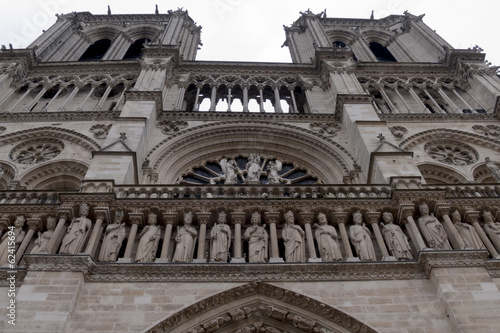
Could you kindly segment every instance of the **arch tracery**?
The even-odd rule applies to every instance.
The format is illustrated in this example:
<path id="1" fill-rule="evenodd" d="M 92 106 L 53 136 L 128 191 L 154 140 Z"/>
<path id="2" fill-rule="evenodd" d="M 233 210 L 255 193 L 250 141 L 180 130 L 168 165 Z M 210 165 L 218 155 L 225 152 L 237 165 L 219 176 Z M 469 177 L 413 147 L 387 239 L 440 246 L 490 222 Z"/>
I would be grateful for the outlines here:
<path id="1" fill-rule="evenodd" d="M 295 162 L 310 170 L 326 183 L 342 183 L 342 178 L 354 168 L 355 159 L 344 148 L 329 138 L 325 138 L 312 131 L 285 124 L 272 124 L 261 122 L 251 122 L 242 128 L 240 123 L 232 121 L 222 123 L 210 124 L 189 128 L 179 132 L 161 142 L 149 152 L 147 158 L 152 161 L 152 171 L 159 175 L 159 183 L 174 183 L 183 172 L 193 165 L 208 159 L 213 159 L 219 156 L 238 154 L 259 154 L 271 156 L 278 156 L 282 159 Z"/>
<path id="2" fill-rule="evenodd" d="M 301 332 L 340 333 L 354 332 L 375 333 L 376 330 L 345 313 L 326 304 L 292 291 L 271 284 L 257 282 L 244 285 L 228 290 L 207 298 L 172 315 L 143 332 L 152 333 L 168 332 L 172 333 L 187 332 L 236 332 L 240 333 L 255 332 L 281 332 L 297 333 Z"/>

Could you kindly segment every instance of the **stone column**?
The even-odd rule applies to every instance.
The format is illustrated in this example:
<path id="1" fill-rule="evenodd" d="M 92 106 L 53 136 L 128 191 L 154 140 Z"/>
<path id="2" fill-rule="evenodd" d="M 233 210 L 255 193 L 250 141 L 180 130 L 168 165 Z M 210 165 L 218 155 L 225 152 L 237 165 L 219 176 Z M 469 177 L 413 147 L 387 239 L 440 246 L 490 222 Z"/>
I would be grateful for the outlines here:
<path id="1" fill-rule="evenodd" d="M 401 205 L 399 209 L 399 216 L 398 220 L 401 221 L 405 219 L 407 222 L 407 230 L 411 237 L 412 242 L 417 252 L 424 250 L 432 250 L 429 248 L 427 248 L 423 239 L 413 218 L 414 209 L 414 205 Z"/>
<path id="2" fill-rule="evenodd" d="M 198 84 L 197 86 L 196 88 L 197 88 L 194 104 L 193 111 L 199 111 L 199 104 L 198 106 L 200 92 L 201 88 Z"/>
<path id="3" fill-rule="evenodd" d="M 29 105 L 24 108 L 23 107 L 23 111 L 27 111 L 27 112 L 31 111 L 31 109 L 35 107 L 35 106 L 47 91 L 48 90 L 47 87 L 44 86 L 41 90 L 31 102 Z M 24 98 L 24 95 L 23 96 Z"/>
<path id="4" fill-rule="evenodd" d="M 231 263 L 245 263 L 245 259 L 243 256 L 242 251 L 241 228 L 242 224 L 244 224 L 245 218 L 245 212 L 230 212 L 231 216 L 234 227 L 235 232 L 234 233 L 234 254 L 231 260 Z"/>
<path id="5" fill-rule="evenodd" d="M 371 225 L 377 241 L 377 243 L 381 252 L 382 256 L 382 261 L 396 261 L 396 258 L 390 255 L 388 251 L 383 238 L 378 224 L 380 220 L 380 217 L 381 213 L 379 212 L 367 212 L 365 215 L 367 222 Z"/>
<path id="6" fill-rule="evenodd" d="M 279 92 L 278 86 L 274 86 L 275 104 L 274 103 L 275 112 L 278 113 L 283 113 L 283 111 L 281 107 L 280 97 Z"/>
<path id="7" fill-rule="evenodd" d="M 263 91 L 263 87 L 261 86 L 259 86 L 260 104 L 259 102 L 260 108 L 260 112 L 263 113 L 265 112 L 264 105 Z"/>
<path id="8" fill-rule="evenodd" d="M 59 246 L 63 236 L 66 229 L 65 225 L 66 221 L 72 217 L 72 212 L 70 208 L 62 210 L 59 210 L 59 220 L 57 225 L 51 238 L 48 243 L 47 247 L 49 254 L 55 254 Z"/>
<path id="9" fill-rule="evenodd" d="M 211 95 L 211 102 L 210 106 L 209 111 L 215 111 L 216 109 L 216 95 L 217 87 L 213 86 L 212 88 Z"/>
<path id="10" fill-rule="evenodd" d="M 231 96 L 232 98 L 231 91 L 232 89 L 229 85 L 228 89 L 228 93 L 227 98 L 228 107 L 227 112 L 231 112 L 232 111 L 231 108 L 232 99 Z"/>
<path id="11" fill-rule="evenodd" d="M 472 225 L 476 231 L 486 247 L 490 253 L 493 259 L 500 259 L 500 256 L 496 249 L 487 236 L 484 231 L 481 227 L 478 221 L 479 221 L 480 213 L 479 211 L 466 211 L 464 219 L 467 223 L 472 224 Z"/>
<path id="12" fill-rule="evenodd" d="M 41 218 L 36 217 L 38 218 L 27 218 L 27 223 L 29 227 L 29 229 L 16 253 L 15 260 L 16 258 L 16 265 L 20 262 L 21 258 L 26 250 L 35 232 L 42 229 L 42 225 Z"/>
<path id="13" fill-rule="evenodd" d="M 91 88 L 89 92 L 80 106 L 77 110 L 77 111 L 81 111 L 85 110 L 85 105 L 90 97 L 93 93 L 95 89 L 95 86 L 93 85 L 91 85 Z"/>
<path id="14" fill-rule="evenodd" d="M 62 91 L 63 91 L 64 87 L 60 87 L 57 92 L 52 98 L 49 102 L 44 108 L 42 111 L 47 112 L 48 112 L 52 104 L 58 97 Z"/>
<path id="15" fill-rule="evenodd" d="M 126 247 L 124 255 L 124 257 L 118 259 L 118 263 L 131 263 L 132 261 L 131 254 L 132 256 L 132 251 L 137 233 L 138 227 L 138 226 L 143 224 L 143 213 L 131 213 L 129 214 L 129 218 L 131 225 L 130 232 L 128 238 Z"/>
<path id="16" fill-rule="evenodd" d="M 205 244 L 206 238 L 207 224 L 209 224 L 211 214 L 206 212 L 201 212 L 203 213 L 197 213 L 198 222 L 200 226 L 198 238 L 198 247 L 197 258 L 192 261 L 195 263 L 206 263 L 207 261 L 205 254 Z"/>
<path id="17" fill-rule="evenodd" d="M 109 221 L 109 209 L 106 207 L 99 207 L 94 209 L 94 214 L 96 218 L 96 221 L 86 248 L 84 253 L 89 254 L 94 257 L 97 247 L 99 243 L 100 236 L 102 235 L 103 227 L 102 228 L 103 221 Z"/>
<path id="18" fill-rule="evenodd" d="M 298 109 L 293 88 L 292 86 L 292 89 L 289 89 L 290 91 L 292 101 L 293 109 L 290 113 L 298 113 Z"/>
<path id="19" fill-rule="evenodd" d="M 164 236 L 162 248 L 160 257 L 155 260 L 156 263 L 166 263 L 171 261 L 168 257 L 168 251 L 169 249 L 173 226 L 176 224 L 176 218 L 177 214 L 175 213 L 170 212 L 166 213 L 164 211 L 163 215 L 165 222 L 166 226 Z"/>
<path id="20" fill-rule="evenodd" d="M 249 87 L 245 86 L 243 88 L 243 112 L 249 112 L 248 105 L 248 88 Z"/>
<path id="21" fill-rule="evenodd" d="M 354 257 L 352 251 L 347 233 L 345 225 L 345 223 L 347 220 L 348 214 L 344 212 L 334 212 L 332 215 L 332 221 L 334 225 L 337 224 L 338 226 L 344 248 L 346 259 L 346 261 L 359 261 L 359 259 Z"/>
<path id="22" fill-rule="evenodd" d="M 314 241 L 312 231 L 311 225 L 313 221 L 314 215 L 314 213 L 310 212 L 300 212 L 299 215 L 301 224 L 303 224 L 305 230 L 309 256 L 308 262 L 321 262 L 321 258 L 318 258 L 316 254 L 316 250 L 314 245 Z"/>
<path id="23" fill-rule="evenodd" d="M 26 92 L 14 103 L 7 112 L 12 112 L 23 99 L 30 93 L 32 89 L 30 88 L 28 88 Z"/>
<path id="24" fill-rule="evenodd" d="M 270 227 L 271 249 L 270 257 L 269 262 L 284 262 L 283 257 L 282 259 L 279 255 L 279 250 L 278 246 L 277 231 L 276 224 L 278 223 L 279 217 L 279 213 L 277 212 L 265 212 L 265 218 L 268 223 Z"/>
<path id="25" fill-rule="evenodd" d="M 435 210 L 435 216 L 439 218 L 439 217 L 443 217 L 443 226 L 454 249 L 459 250 L 465 249 L 465 244 L 462 238 L 456 229 L 454 225 L 449 216 L 449 212 L 450 208 L 449 205 L 437 204 Z"/>
<path id="26" fill-rule="evenodd" d="M 59 108 L 59 111 L 65 111 L 67 107 L 76 95 L 80 89 L 81 88 L 79 85 L 75 84 L 75 86 L 73 90 L 66 99 L 62 107 Z"/>

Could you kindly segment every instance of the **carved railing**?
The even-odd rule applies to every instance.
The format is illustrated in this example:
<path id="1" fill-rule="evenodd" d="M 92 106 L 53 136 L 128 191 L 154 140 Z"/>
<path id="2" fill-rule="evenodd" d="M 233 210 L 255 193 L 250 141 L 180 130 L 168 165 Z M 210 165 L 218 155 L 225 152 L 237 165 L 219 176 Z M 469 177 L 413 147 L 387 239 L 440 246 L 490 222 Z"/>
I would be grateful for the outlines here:
<path id="1" fill-rule="evenodd" d="M 288 198 L 336 198 L 340 199 L 349 198 L 390 198 L 392 194 L 392 187 L 383 185 L 369 186 L 337 185 L 333 186 L 329 185 L 237 185 L 233 186 L 227 185 L 222 186 L 214 185 L 171 185 L 167 186 L 114 186 L 113 191 L 119 199 L 143 198 L 145 199 L 168 198 L 186 199 L 201 198 L 236 198 L 241 199 L 246 198 L 250 199 L 267 198 L 271 199 Z M 83 192 L 92 192 L 94 187 L 83 188 Z"/>
<path id="2" fill-rule="evenodd" d="M 0 193 L 0 205 L 17 205 L 21 204 L 38 205 L 46 204 L 55 205 L 60 204 L 59 195 L 60 192 L 38 191 L 4 191 Z"/>
<path id="3" fill-rule="evenodd" d="M 475 184 L 473 185 L 464 184 L 460 185 L 424 185 L 423 187 L 426 189 L 437 189 L 446 191 L 446 198 L 496 198 L 500 197 L 500 185 L 496 184 L 479 185 Z"/>

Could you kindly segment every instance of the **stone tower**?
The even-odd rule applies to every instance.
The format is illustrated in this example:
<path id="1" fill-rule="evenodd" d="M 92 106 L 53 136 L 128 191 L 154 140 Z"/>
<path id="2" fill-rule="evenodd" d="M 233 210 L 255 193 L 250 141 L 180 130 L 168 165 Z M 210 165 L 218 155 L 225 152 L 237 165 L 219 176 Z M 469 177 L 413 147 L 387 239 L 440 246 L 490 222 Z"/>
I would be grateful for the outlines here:
<path id="1" fill-rule="evenodd" d="M 196 60 L 202 30 L 182 9 L 161 14 L 125 15 L 94 15 L 87 12 L 59 15 L 56 23 L 25 49 L 0 50 L 0 258 L 2 332 L 385 332 L 494 332 L 500 330 L 500 254 L 500 142 L 500 82 L 495 67 L 489 67 L 480 48 L 456 50 L 423 22 L 423 17 L 406 13 L 379 19 L 342 19 L 305 11 L 284 31 L 293 63 L 208 62 Z"/>

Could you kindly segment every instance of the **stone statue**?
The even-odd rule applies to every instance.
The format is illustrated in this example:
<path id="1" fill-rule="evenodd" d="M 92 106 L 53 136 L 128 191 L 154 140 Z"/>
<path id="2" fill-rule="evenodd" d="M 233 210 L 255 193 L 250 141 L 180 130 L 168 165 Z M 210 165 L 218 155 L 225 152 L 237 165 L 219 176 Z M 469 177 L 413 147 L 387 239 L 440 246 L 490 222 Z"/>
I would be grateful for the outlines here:
<path id="1" fill-rule="evenodd" d="M 282 169 L 282 161 L 278 160 L 274 160 L 276 161 L 269 161 L 267 168 L 267 176 L 269 184 L 283 184 L 281 183 L 291 184 L 291 181 L 280 176 L 279 177 L 279 173 Z"/>
<path id="2" fill-rule="evenodd" d="M 356 250 L 357 256 L 361 261 L 372 261 L 376 260 L 375 251 L 372 242 L 371 237 L 371 233 L 362 221 L 362 213 L 358 211 L 353 214 L 353 220 L 355 224 L 349 227 L 349 231 L 350 239 L 354 246 Z"/>
<path id="3" fill-rule="evenodd" d="M 176 244 L 174 255 L 173 254 L 172 262 L 192 262 L 195 244 L 196 244 L 197 232 L 193 226 L 192 228 L 193 214 L 190 212 L 186 212 L 184 215 L 184 222 L 182 227 L 177 227 L 177 234 L 175 238 Z"/>
<path id="4" fill-rule="evenodd" d="M 47 229 L 44 233 L 38 232 L 38 238 L 35 240 L 34 245 L 30 253 L 33 254 L 42 253 L 48 253 L 48 249 L 47 247 L 50 240 L 54 232 L 55 226 L 56 228 L 56 221 L 55 217 L 49 216 L 47 219 Z"/>
<path id="5" fill-rule="evenodd" d="M 26 233 L 22 229 L 25 223 L 25 219 L 23 215 L 19 215 L 16 219 L 14 223 L 14 235 L 11 234 L 11 238 L 13 235 L 15 238 L 14 242 L 15 242 L 16 251 L 24 239 Z M 9 252 L 9 248 L 8 243 L 13 240 L 9 240 L 9 232 L 6 232 L 2 238 L 2 243 L 0 243 L 0 266 L 5 264 L 9 258 Z"/>
<path id="6" fill-rule="evenodd" d="M 80 217 L 73 219 L 62 241 L 62 244 L 59 253 L 64 254 L 76 254 L 80 252 L 87 237 L 89 233 L 92 224 L 90 219 L 87 216 L 89 212 L 89 207 L 85 204 L 80 205 Z"/>
<path id="7" fill-rule="evenodd" d="M 284 241 L 285 249 L 285 262 L 305 262 L 305 241 L 304 237 L 305 233 L 300 226 L 294 224 L 294 216 L 292 212 L 288 211 L 285 215 L 285 224 L 282 231 L 282 237 Z"/>
<path id="8" fill-rule="evenodd" d="M 327 224 L 327 219 L 325 214 L 319 213 L 317 217 L 319 223 L 316 227 L 315 235 L 319 250 L 321 258 L 323 262 L 339 261 L 342 260 L 342 256 L 337 240 L 338 236 L 336 231 L 334 227 Z"/>
<path id="9" fill-rule="evenodd" d="M 381 222 L 382 232 L 386 243 L 392 256 L 399 260 L 409 260 L 413 259 L 411 252 L 411 248 L 406 236 L 398 225 L 393 224 L 393 217 L 392 213 L 388 212 L 383 212 L 383 220 L 385 224 Z"/>
<path id="10" fill-rule="evenodd" d="M 153 213 L 149 213 L 148 218 L 148 224 L 142 231 L 140 235 L 140 239 L 136 254 L 135 261 L 141 263 L 149 263 L 155 261 L 159 241 L 161 236 L 160 231 L 160 226 L 157 225 L 157 215 Z"/>
<path id="11" fill-rule="evenodd" d="M 476 249 L 486 249 L 486 248 L 480 238 L 473 226 L 466 223 L 461 223 L 461 215 L 456 209 L 451 215 L 454 225 L 462 239 L 464 243 L 467 248 Z"/>
<path id="12" fill-rule="evenodd" d="M 500 224 L 499 222 L 495 222 L 493 216 L 490 211 L 485 211 L 483 214 L 483 218 L 485 223 L 484 228 L 492 243 L 499 252 L 500 250 Z"/>
<path id="13" fill-rule="evenodd" d="M 500 182 L 500 168 L 488 157 L 486 157 L 485 160 L 486 167 L 488 168 L 494 179 L 498 182 Z"/>
<path id="14" fill-rule="evenodd" d="M 237 179 L 239 171 L 236 161 L 233 159 L 229 160 L 229 161 L 225 158 L 223 158 L 219 163 L 223 172 L 224 172 L 224 177 L 225 179 L 224 184 L 237 184 Z"/>
<path id="15" fill-rule="evenodd" d="M 260 184 L 260 178 L 261 174 L 260 165 L 260 156 L 254 154 L 250 154 L 246 166 L 247 174 L 246 183 L 251 184 Z"/>
<path id="16" fill-rule="evenodd" d="M 227 262 L 228 258 L 230 245 L 231 241 L 231 232 L 230 228 L 226 223 L 226 215 L 223 211 L 218 214 L 218 219 L 211 231 L 211 255 L 210 262 Z"/>
<path id="17" fill-rule="evenodd" d="M 449 243 L 447 235 L 442 225 L 437 218 L 432 215 L 429 215 L 429 207 L 425 202 L 419 205 L 421 217 L 417 220 L 421 231 L 429 246 L 436 250 L 450 250 L 452 249 Z"/>
<path id="18" fill-rule="evenodd" d="M 126 236 L 126 231 L 125 224 L 126 223 L 122 222 L 124 215 L 124 211 L 116 211 L 115 215 L 115 219 L 114 223 L 107 226 L 100 252 L 99 259 L 102 262 L 116 262 L 118 258 L 119 251 Z"/>
<path id="19" fill-rule="evenodd" d="M 268 257 L 268 235 L 265 229 L 265 224 L 260 227 L 261 220 L 261 216 L 259 212 L 254 212 L 251 217 L 251 224 L 253 225 L 246 229 L 244 236 L 244 239 L 247 240 L 249 248 L 249 263 L 263 263 L 267 261 Z"/>

